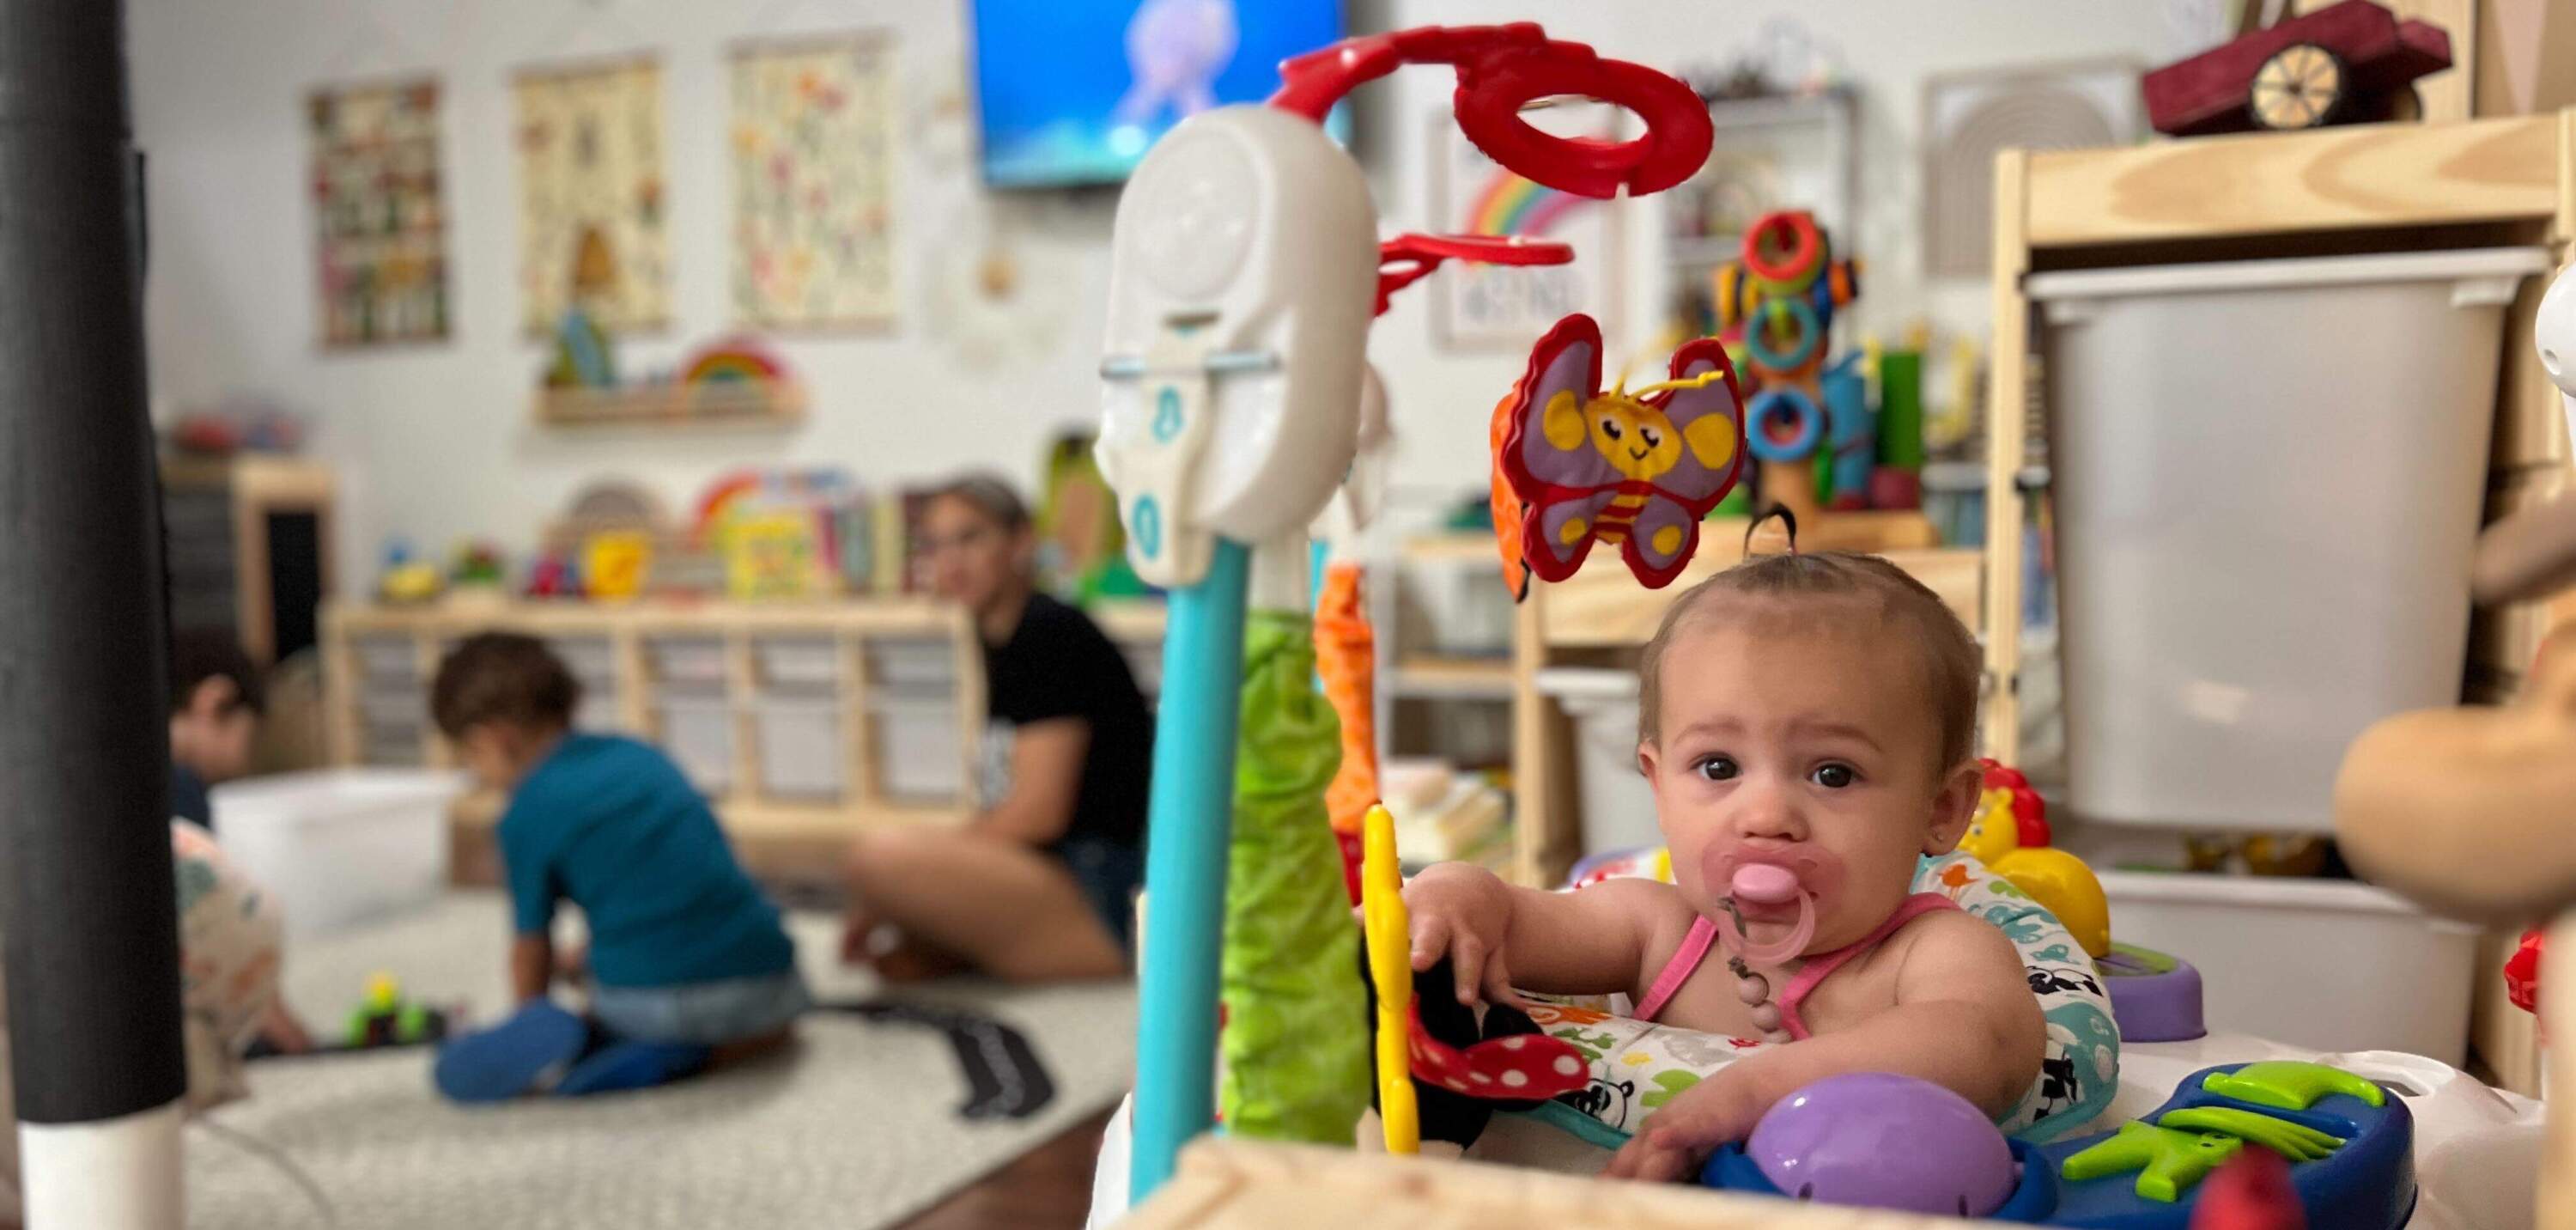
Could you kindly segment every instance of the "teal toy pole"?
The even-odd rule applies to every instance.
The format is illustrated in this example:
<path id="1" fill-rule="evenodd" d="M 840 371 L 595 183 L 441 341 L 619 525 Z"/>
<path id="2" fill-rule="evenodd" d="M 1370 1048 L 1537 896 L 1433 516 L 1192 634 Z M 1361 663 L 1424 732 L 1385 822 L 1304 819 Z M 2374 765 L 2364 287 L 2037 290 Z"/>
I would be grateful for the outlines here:
<path id="1" fill-rule="evenodd" d="M 1249 550 L 1219 536 L 1205 577 L 1170 596 L 1148 822 L 1148 851 L 1129 1199 L 1141 1203 L 1171 1175 L 1179 1148 L 1212 1125 L 1221 952 L 1242 680 Z"/>

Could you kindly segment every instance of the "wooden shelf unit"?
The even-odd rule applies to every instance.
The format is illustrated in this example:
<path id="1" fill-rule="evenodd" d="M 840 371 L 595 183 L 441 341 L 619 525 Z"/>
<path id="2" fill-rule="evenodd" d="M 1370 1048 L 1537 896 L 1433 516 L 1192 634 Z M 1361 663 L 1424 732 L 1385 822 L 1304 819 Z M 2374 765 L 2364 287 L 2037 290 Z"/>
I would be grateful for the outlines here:
<path id="1" fill-rule="evenodd" d="M 803 419 L 808 400 L 803 386 L 793 382 L 720 381 L 696 384 L 661 384 L 606 388 L 544 388 L 535 394 L 534 417 L 548 427 L 661 426 L 758 427 L 791 425 Z"/>
<path id="2" fill-rule="evenodd" d="M 982 655 L 963 610 L 918 599 L 786 604 L 636 602 L 625 604 L 454 601 L 419 607 L 329 605 L 324 613 L 326 723 L 334 761 L 347 764 L 401 761 L 448 767 L 452 755 L 427 718 L 428 684 L 447 645 L 478 630 L 509 629 L 548 639 L 598 697 L 585 708 L 585 725 L 607 727 L 666 743 L 673 703 L 722 709 L 732 757 L 709 794 L 737 837 L 833 840 L 879 824 L 957 823 L 972 812 L 983 723 Z M 878 702 L 888 695 L 953 707 L 954 790 L 942 798 L 890 793 L 879 727 L 892 720 Z M 837 782 L 838 790 L 772 788 L 780 764 L 763 756 L 763 740 L 776 716 L 763 707 L 783 704 L 822 723 L 835 764 L 818 766 L 808 758 L 786 766 L 816 782 Z M 931 683 L 882 676 L 877 649 L 934 646 L 946 649 L 944 668 Z M 665 678 L 655 661 L 665 651 L 721 652 L 721 673 Z M 792 678 L 763 670 L 763 659 L 802 650 L 821 672 Z"/>
<path id="3" fill-rule="evenodd" d="M 1512 879 L 1531 886 L 1554 886 L 1583 852 L 1574 780 L 1576 743 L 1568 716 L 1536 687 L 1536 674 L 1550 666 L 1622 664 L 1652 636 L 1670 603 L 1689 587 L 1745 558 L 1747 519 L 1723 518 L 1703 523 L 1700 547 L 1683 574 L 1663 590 L 1648 590 L 1639 583 L 1615 550 L 1596 548 L 1576 575 L 1561 583 L 1535 581 L 1515 614 L 1514 654 L 1511 663 L 1515 853 Z M 1980 621 L 1984 560 L 1974 548 L 1940 548 L 1934 526 L 1918 512 L 1831 512 L 1801 526 L 1799 545 L 1804 550 L 1855 550 L 1883 555 L 1934 590 L 1974 630 Z M 1756 554 L 1784 551 L 1787 541 L 1773 521 L 1750 544 Z"/>
<path id="4" fill-rule="evenodd" d="M 315 643 L 314 606 L 331 590 L 334 477 L 326 466 L 296 458 L 247 453 L 227 458 L 167 457 L 160 464 L 166 566 L 170 575 L 170 620 L 174 628 L 221 627 L 232 629 L 253 661 L 267 664 Z"/>

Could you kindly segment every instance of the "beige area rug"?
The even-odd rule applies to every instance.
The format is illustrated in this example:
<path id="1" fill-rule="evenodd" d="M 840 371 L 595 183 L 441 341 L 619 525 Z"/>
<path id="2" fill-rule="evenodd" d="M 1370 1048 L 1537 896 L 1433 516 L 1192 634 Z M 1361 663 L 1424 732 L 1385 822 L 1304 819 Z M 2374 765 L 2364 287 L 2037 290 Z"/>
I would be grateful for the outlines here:
<path id="1" fill-rule="evenodd" d="M 427 1049 L 263 1061 L 251 1065 L 252 1098 L 220 1108 L 187 1131 L 188 1226 L 195 1230 L 702 1230 L 707 1227 L 866 1230 L 902 1220 L 1113 1102 L 1131 1081 L 1135 999 L 1130 985 L 1021 989 L 966 982 L 904 991 L 896 998 L 985 1013 L 1024 1033 L 1056 1086 L 1053 1100 L 1029 1118 L 970 1121 L 957 1113 L 969 1090 L 951 1044 L 937 1030 L 818 1012 L 801 1027 L 799 1048 L 773 1060 L 642 1093 L 469 1108 L 443 1103 L 429 1087 Z M 394 973 L 409 993 L 430 1003 L 468 1002 L 474 1019 L 488 1020 L 506 1000 L 507 908 L 496 894 L 460 894 L 423 913 L 290 947 L 287 995 L 317 1034 L 338 1029 L 374 971 Z M 818 1000 L 846 1002 L 880 995 L 872 978 L 837 968 L 832 919 L 798 914 L 791 924 Z M 329 1221 L 288 1171 L 304 1174 L 332 1208 Z"/>

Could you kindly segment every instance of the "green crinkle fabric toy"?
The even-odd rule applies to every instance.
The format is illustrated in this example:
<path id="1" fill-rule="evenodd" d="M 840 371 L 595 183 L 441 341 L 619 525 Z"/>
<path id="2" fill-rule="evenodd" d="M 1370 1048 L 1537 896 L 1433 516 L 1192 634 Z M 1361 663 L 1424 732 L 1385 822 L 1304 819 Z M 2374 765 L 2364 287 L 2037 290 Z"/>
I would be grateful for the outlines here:
<path id="1" fill-rule="evenodd" d="M 1369 1099 L 1371 1071 L 1364 993 L 1359 978 L 1359 942 L 1323 797 L 1339 763 L 1339 728 L 1333 710 L 1315 691 L 1310 620 L 1286 612 L 1254 611 L 1248 622 L 1223 951 L 1220 1110 L 1228 1134 L 1269 1139 L 1346 1144 Z"/>

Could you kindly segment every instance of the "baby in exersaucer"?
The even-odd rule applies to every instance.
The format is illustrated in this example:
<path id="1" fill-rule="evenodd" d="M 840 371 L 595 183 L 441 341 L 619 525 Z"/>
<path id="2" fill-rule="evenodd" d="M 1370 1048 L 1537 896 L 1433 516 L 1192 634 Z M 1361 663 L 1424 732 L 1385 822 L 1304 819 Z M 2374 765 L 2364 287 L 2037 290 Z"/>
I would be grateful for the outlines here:
<path id="1" fill-rule="evenodd" d="M 1875 556 L 1795 552 L 1751 559 L 1696 586 L 1674 602 L 1642 657 L 1639 765 L 1652 786 L 1674 882 L 1614 878 L 1568 894 L 1512 887 L 1473 865 L 1438 864 L 1407 884 L 1415 970 L 1452 960 L 1460 1002 L 1520 1003 L 1518 993 L 1629 996 L 1637 1017 L 1710 1033 L 1790 1044 L 1757 1049 L 1675 1096 L 1612 1158 L 1607 1175 L 1664 1180 L 1685 1177 L 1718 1145 L 1743 1139 L 1772 1104 L 1822 1077 L 1890 1071 L 1930 1080 L 2000 1118 L 2032 1087 L 2045 1053 L 2045 1024 L 2016 949 L 2003 933 L 1936 894 L 1911 892 L 1920 858 L 1951 852 L 1968 828 L 1982 781 L 1972 750 L 1981 659 L 1971 634 L 1928 588 Z"/>

